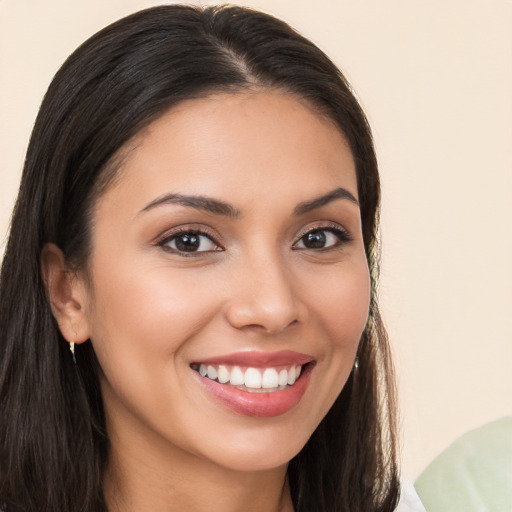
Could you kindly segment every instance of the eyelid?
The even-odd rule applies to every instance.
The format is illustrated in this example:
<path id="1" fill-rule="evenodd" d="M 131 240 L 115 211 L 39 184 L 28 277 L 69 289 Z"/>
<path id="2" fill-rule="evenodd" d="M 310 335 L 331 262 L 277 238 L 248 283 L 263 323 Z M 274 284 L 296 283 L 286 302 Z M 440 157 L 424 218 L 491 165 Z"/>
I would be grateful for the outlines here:
<path id="1" fill-rule="evenodd" d="M 219 250 L 211 251 L 198 251 L 184 252 L 172 249 L 167 246 L 167 251 L 170 253 L 178 254 L 186 257 L 195 256 L 216 252 L 224 251 L 225 249 L 221 243 L 219 242 L 220 236 L 217 232 L 203 225 L 193 224 L 184 224 L 165 231 L 156 238 L 154 244 L 155 245 L 165 249 L 166 244 L 181 234 L 191 233 L 209 238 L 215 245 L 219 247 Z"/>
<path id="2" fill-rule="evenodd" d="M 324 222 L 320 221 L 313 225 L 309 225 L 301 230 L 297 236 L 297 238 L 293 245 L 295 247 L 298 242 L 307 234 L 313 231 L 329 231 L 334 234 L 341 235 L 339 242 L 335 247 L 351 242 L 354 238 L 350 232 L 340 224 L 329 221 Z M 334 247 L 329 247 L 325 249 L 333 248 Z"/>
<path id="3" fill-rule="evenodd" d="M 220 249 L 216 250 L 183 252 L 166 247 L 168 252 L 188 257 L 198 256 L 214 252 L 219 252 L 227 250 L 218 240 L 223 238 L 214 230 L 206 226 L 199 224 L 184 224 L 165 231 L 155 238 L 154 245 L 165 249 L 165 246 L 173 239 L 181 234 L 187 233 L 191 233 L 209 238 Z M 330 221 L 318 221 L 312 225 L 310 224 L 302 229 L 297 235 L 296 240 L 293 244 L 293 249 L 305 235 L 313 231 L 328 231 L 335 234 L 339 237 L 339 242 L 335 246 L 324 248 L 328 250 L 353 241 L 353 237 L 349 231 L 340 224 Z M 318 251 L 323 249 L 315 249 Z"/>

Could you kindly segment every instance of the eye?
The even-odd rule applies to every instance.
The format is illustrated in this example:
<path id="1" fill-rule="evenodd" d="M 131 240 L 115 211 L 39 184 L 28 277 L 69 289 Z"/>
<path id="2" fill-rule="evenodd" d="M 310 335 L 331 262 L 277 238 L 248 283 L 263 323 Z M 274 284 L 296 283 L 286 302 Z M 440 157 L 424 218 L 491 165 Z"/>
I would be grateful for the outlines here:
<path id="1" fill-rule="evenodd" d="M 337 227 L 320 227 L 311 230 L 302 235 L 294 247 L 298 249 L 327 249 L 336 247 L 351 240 L 351 237 L 347 231 Z"/>
<path id="2" fill-rule="evenodd" d="M 158 244 L 165 250 L 176 253 L 187 253 L 210 252 L 223 250 L 211 237 L 211 236 L 201 231 L 195 230 L 182 230 L 167 237 Z"/>

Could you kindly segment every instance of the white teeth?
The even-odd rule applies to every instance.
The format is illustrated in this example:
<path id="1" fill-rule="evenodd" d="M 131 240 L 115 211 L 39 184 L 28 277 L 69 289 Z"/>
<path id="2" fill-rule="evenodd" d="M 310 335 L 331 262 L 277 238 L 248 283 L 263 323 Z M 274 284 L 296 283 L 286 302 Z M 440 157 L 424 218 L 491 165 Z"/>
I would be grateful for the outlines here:
<path id="1" fill-rule="evenodd" d="M 257 389 L 262 387 L 262 376 L 260 372 L 255 368 L 248 368 L 245 373 L 244 378 L 245 387 Z"/>
<path id="2" fill-rule="evenodd" d="M 293 385 L 300 375 L 302 369 L 301 365 L 294 365 L 286 369 L 277 370 L 276 368 L 259 368 L 249 367 L 243 372 L 241 368 L 236 366 L 230 368 L 225 365 L 212 365 L 200 364 L 194 367 L 202 377 L 207 377 L 212 380 L 218 380 L 219 383 L 224 384 L 228 383 L 234 386 L 244 386 L 249 389 L 254 390 L 279 390 L 283 389 L 288 385 Z"/>
<path id="3" fill-rule="evenodd" d="M 223 384 L 228 382 L 229 380 L 230 382 L 230 373 L 228 369 L 224 366 L 220 365 L 217 373 L 218 381 Z"/>
<path id="4" fill-rule="evenodd" d="M 213 366 L 209 365 L 207 368 L 207 374 L 209 379 L 215 380 L 217 377 L 217 371 Z"/>
<path id="5" fill-rule="evenodd" d="M 292 385 L 295 383 L 296 377 L 296 369 L 294 365 L 289 372 L 288 377 L 288 382 L 287 380 L 288 385 Z"/>
<path id="6" fill-rule="evenodd" d="M 230 384 L 234 386 L 244 385 L 244 375 L 242 371 L 241 371 L 239 367 L 234 367 L 231 372 L 230 380 Z"/>
<path id="7" fill-rule="evenodd" d="M 267 368 L 264 372 L 262 377 L 261 386 L 263 388 L 273 388 L 278 387 L 279 383 L 277 371 L 273 368 Z"/>

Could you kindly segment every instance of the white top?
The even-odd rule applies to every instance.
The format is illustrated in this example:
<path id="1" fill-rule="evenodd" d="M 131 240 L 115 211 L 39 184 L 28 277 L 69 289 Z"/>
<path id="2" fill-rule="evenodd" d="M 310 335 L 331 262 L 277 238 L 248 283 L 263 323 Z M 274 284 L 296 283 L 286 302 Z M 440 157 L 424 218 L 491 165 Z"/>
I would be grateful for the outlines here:
<path id="1" fill-rule="evenodd" d="M 402 482 L 401 489 L 401 494 L 399 503 L 397 508 L 395 512 L 426 512 L 425 508 L 421 502 L 419 497 L 416 492 L 413 485 L 408 482 Z"/>

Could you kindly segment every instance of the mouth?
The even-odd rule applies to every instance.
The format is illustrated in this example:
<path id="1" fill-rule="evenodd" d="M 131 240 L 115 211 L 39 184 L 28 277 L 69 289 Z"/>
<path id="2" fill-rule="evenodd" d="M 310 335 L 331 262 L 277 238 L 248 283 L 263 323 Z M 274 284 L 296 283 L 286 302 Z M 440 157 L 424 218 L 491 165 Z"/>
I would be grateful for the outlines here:
<path id="1" fill-rule="evenodd" d="M 200 374 L 200 376 L 222 384 L 227 384 L 243 391 L 255 393 L 282 391 L 288 387 L 294 385 L 301 373 L 303 365 L 292 365 L 285 367 L 280 366 L 259 368 L 239 366 L 206 364 L 202 363 L 192 363 L 191 368 Z"/>
<path id="2" fill-rule="evenodd" d="M 309 356 L 289 351 L 284 351 L 273 354 L 266 354 L 254 352 L 247 352 L 193 362 L 190 366 L 205 391 L 218 402 L 232 411 L 243 416 L 262 417 L 269 417 L 283 414 L 296 406 L 300 401 L 308 386 L 309 377 L 316 362 Z"/>

